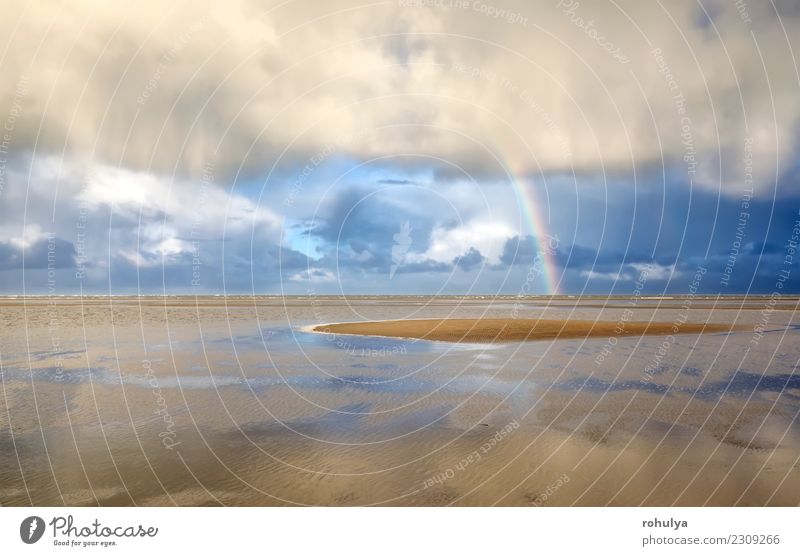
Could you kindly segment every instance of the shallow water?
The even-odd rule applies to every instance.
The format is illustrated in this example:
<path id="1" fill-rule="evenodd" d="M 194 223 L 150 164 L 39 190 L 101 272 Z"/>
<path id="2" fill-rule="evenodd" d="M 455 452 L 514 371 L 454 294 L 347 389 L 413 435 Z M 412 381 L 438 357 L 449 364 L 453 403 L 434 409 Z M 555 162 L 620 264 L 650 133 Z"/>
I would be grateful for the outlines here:
<path id="1" fill-rule="evenodd" d="M 765 312 L 769 300 L 695 300 L 688 310 L 677 300 L 546 300 L 415 298 L 211 298 L 17 299 L 0 302 L 0 388 L 0 505 L 74 505 L 262 505 L 285 504 L 338 505 L 795 505 L 800 503 L 800 381 L 797 369 L 800 352 L 796 299 Z M 631 307 L 637 320 L 739 323 L 752 328 L 727 334 L 601 338 L 473 345 L 309 333 L 306 326 L 331 322 L 404 318 L 478 317 L 567 318 L 619 321 Z"/>

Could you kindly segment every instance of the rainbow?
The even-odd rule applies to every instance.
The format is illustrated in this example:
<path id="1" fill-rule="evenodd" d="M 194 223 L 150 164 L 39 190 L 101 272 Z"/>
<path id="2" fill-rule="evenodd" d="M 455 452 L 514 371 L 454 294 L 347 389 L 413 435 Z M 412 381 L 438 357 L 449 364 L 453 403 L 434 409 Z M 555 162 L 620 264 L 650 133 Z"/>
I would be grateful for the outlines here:
<path id="1" fill-rule="evenodd" d="M 547 230 L 550 217 L 544 218 L 539 209 L 542 205 L 536 194 L 536 187 L 531 181 L 516 177 L 524 174 L 520 169 L 508 167 L 507 171 L 510 182 L 520 204 L 525 222 L 531 235 L 537 239 L 538 257 L 542 262 L 544 269 L 543 276 L 547 292 L 552 295 L 557 295 L 559 291 L 560 277 L 553 250 L 542 249 L 542 242 L 551 237 Z"/>

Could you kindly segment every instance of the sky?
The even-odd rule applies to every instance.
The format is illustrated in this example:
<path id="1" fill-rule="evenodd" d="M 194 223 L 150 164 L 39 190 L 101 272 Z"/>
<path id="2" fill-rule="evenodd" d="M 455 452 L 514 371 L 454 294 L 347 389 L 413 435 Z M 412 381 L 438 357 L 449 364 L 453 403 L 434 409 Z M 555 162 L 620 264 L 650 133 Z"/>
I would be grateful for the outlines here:
<path id="1" fill-rule="evenodd" d="M 473 0 L 309 1 L 197 0 L 189 2 L 0 1 L 0 126 L 0 294 L 265 294 L 630 295 L 800 293 L 797 245 L 800 235 L 800 3 L 796 1 L 517 1 Z"/>

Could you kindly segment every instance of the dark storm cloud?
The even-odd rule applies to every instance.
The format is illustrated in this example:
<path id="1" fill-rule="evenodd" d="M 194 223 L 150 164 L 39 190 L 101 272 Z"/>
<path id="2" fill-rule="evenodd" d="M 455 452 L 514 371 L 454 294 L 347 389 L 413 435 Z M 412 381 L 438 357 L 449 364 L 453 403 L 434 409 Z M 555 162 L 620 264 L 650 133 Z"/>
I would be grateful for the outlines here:
<path id="1" fill-rule="evenodd" d="M 552 253 L 552 258 L 559 267 L 571 269 L 589 269 L 603 268 L 610 265 L 632 264 L 653 261 L 652 256 L 646 252 L 636 252 L 632 251 L 624 252 L 612 250 L 598 253 L 595 249 L 574 244 L 570 246 L 560 247 Z M 505 244 L 499 261 L 505 266 L 519 265 L 529 265 L 533 264 L 540 252 L 538 238 L 528 235 L 523 237 L 517 236 L 510 238 Z M 670 260 L 675 257 L 665 257 Z"/>
<path id="2" fill-rule="evenodd" d="M 410 228 L 409 252 L 422 253 L 428 248 L 432 229 L 437 225 L 447 227 L 449 222 L 442 222 L 443 208 L 432 203 L 428 196 L 422 197 L 427 191 L 417 187 L 371 187 L 353 186 L 339 190 L 333 198 L 322 204 L 313 224 L 309 224 L 305 233 L 321 242 L 317 248 L 323 257 L 332 260 L 338 259 L 339 263 L 363 269 L 383 269 L 391 263 L 392 249 L 396 242 L 396 236 L 407 223 Z M 392 179 L 393 182 L 405 181 Z"/>
<path id="3" fill-rule="evenodd" d="M 291 275 L 313 268 L 314 262 L 302 253 L 276 245 L 253 246 L 252 254 L 249 242 L 227 241 L 224 256 L 221 243 L 202 245 L 196 253 L 186 252 L 166 258 L 161 258 L 144 266 L 136 265 L 121 257 L 113 257 L 110 264 L 108 285 L 112 291 L 136 291 L 140 287 L 143 291 L 162 290 L 188 293 L 195 292 L 214 292 L 245 293 L 253 291 L 276 290 L 282 281 L 287 282 Z"/>
<path id="4" fill-rule="evenodd" d="M 449 264 L 431 260 L 427 260 L 420 262 L 415 262 L 403 265 L 398 268 L 397 273 L 402 274 L 425 273 L 439 273 L 452 271 L 453 266 Z"/>
<path id="5" fill-rule="evenodd" d="M 352 239 L 369 244 L 391 244 L 392 237 L 402 222 L 413 216 L 398 210 L 390 210 L 380 198 L 374 195 L 374 191 L 364 187 L 348 187 L 337 192 L 336 196 L 320 209 L 318 219 L 308 233 L 333 244 L 342 241 L 346 242 Z"/>
<path id="6" fill-rule="evenodd" d="M 599 259 L 598 254 L 595 250 L 577 245 L 573 245 L 564 249 L 558 249 L 555 254 L 555 260 L 562 268 L 583 269 L 589 268 L 614 260 L 619 261 L 619 257 L 611 254 L 606 254 L 602 260 Z"/>
<path id="7" fill-rule="evenodd" d="M 533 236 L 527 236 L 523 237 L 515 236 L 507 241 L 504 245 L 500 260 L 505 265 L 528 265 L 532 264 L 538 252 L 537 242 Z"/>
<path id="8" fill-rule="evenodd" d="M 41 239 L 29 246 L 24 250 L 20 247 L 7 242 L 0 242 L 0 270 L 33 269 L 53 268 L 57 269 L 74 268 L 76 252 L 73 243 L 56 237 L 49 239 Z"/>
<path id="9" fill-rule="evenodd" d="M 479 251 L 472 246 L 465 254 L 453 260 L 453 264 L 459 268 L 468 271 L 483 264 L 486 259 Z"/>

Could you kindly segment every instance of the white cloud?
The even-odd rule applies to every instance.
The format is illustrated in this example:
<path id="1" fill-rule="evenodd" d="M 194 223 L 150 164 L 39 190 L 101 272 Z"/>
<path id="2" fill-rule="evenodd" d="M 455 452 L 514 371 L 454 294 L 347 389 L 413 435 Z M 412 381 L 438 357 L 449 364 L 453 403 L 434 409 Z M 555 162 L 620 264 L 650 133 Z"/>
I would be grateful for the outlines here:
<path id="1" fill-rule="evenodd" d="M 14 245 L 27 247 L 45 236 L 42 226 L 47 223 L 47 231 L 70 241 L 77 241 L 79 233 L 86 236 L 80 240 L 86 247 L 85 257 L 93 264 L 98 264 L 110 255 L 119 257 L 138 267 L 155 267 L 195 253 L 198 242 L 214 242 L 219 245 L 233 238 L 244 248 L 252 244 L 256 250 L 279 243 L 282 218 L 270 209 L 240 194 L 226 190 L 208 175 L 204 179 L 170 178 L 151 173 L 88 163 L 67 157 L 59 161 L 47 156 L 29 159 L 31 179 L 23 171 L 10 174 L 11 191 L 21 191 L 26 184 L 31 213 L 27 215 L 27 220 L 36 220 L 22 229 L 21 214 L 5 213 L 0 229 Z M 209 249 L 204 248 L 204 256 L 210 256 Z M 14 199 L 12 204 L 20 204 L 22 199 Z M 101 230 L 98 235 L 88 230 Z"/>
<path id="2" fill-rule="evenodd" d="M 600 272 L 592 270 L 585 270 L 580 272 L 581 277 L 591 280 L 595 280 L 618 281 L 632 279 L 631 275 L 618 272 Z"/>
<path id="3" fill-rule="evenodd" d="M 656 263 L 651 263 L 647 264 L 641 263 L 634 263 L 630 265 L 636 270 L 638 274 L 645 273 L 648 279 L 661 280 L 666 280 L 674 278 L 681 275 L 681 271 L 676 270 L 675 265 L 663 265 Z"/>
<path id="4" fill-rule="evenodd" d="M 428 250 L 421 255 L 412 256 L 411 252 L 408 257 L 420 261 L 428 259 L 440 262 L 451 263 L 453 259 L 465 254 L 470 248 L 477 248 L 490 263 L 497 263 L 507 240 L 516 235 L 515 231 L 502 221 L 486 221 L 474 220 L 453 228 L 436 227 L 432 231 Z"/>
<path id="5" fill-rule="evenodd" d="M 555 3 L 532 6 L 527 0 L 494 1 L 493 6 L 528 17 L 527 24 L 489 17 L 480 10 L 387 3 L 367 4 L 344 0 L 270 6 L 255 0 L 198 0 L 164 7 L 163 2 L 144 0 L 131 5 L 115 2 L 83 1 L 18 3 L 2 0 L 1 39 L 5 55 L 0 63 L 0 113 L 14 113 L 14 148 L 89 156 L 109 164 L 161 175 L 181 174 L 197 177 L 208 160 L 215 159 L 221 172 L 264 168 L 288 147 L 283 157 L 301 165 L 324 146 L 352 136 L 339 153 L 359 158 L 410 154 L 440 158 L 466 170 L 499 172 L 508 160 L 516 173 L 568 169 L 571 162 L 578 170 L 625 169 L 666 161 L 690 169 L 683 156 L 693 156 L 696 163 L 695 184 L 741 196 L 746 137 L 753 137 L 753 170 L 756 190 L 769 191 L 774 175 L 792 161 L 800 115 L 797 73 L 781 24 L 790 38 L 800 33 L 800 18 L 787 2 L 779 23 L 769 2 L 749 4 L 750 23 L 743 22 L 733 2 L 706 2 L 714 16 L 713 25 L 701 25 L 700 3 L 684 0 L 654 5 L 631 0 L 613 4 L 584 2 L 569 15 Z M 611 38 L 631 62 L 622 65 L 575 23 L 589 20 L 600 35 Z"/>
<path id="6" fill-rule="evenodd" d="M 289 276 L 289 280 L 298 282 L 321 283 L 326 283 L 335 282 L 337 279 L 337 275 L 327 269 L 321 268 L 311 268 L 295 273 Z"/>
<path id="7" fill-rule="evenodd" d="M 23 229 L 21 234 L 19 236 L 10 238 L 9 243 L 14 246 L 21 249 L 26 249 L 45 237 L 46 235 L 38 224 L 27 224 Z"/>
<path id="8" fill-rule="evenodd" d="M 663 265 L 656 263 L 632 263 L 622 270 L 617 272 L 586 270 L 580 272 L 580 276 L 592 280 L 619 281 L 631 281 L 639 279 L 643 277 L 647 280 L 651 280 L 662 281 L 671 280 L 683 274 L 682 271 L 676 270 L 675 265 Z"/>

